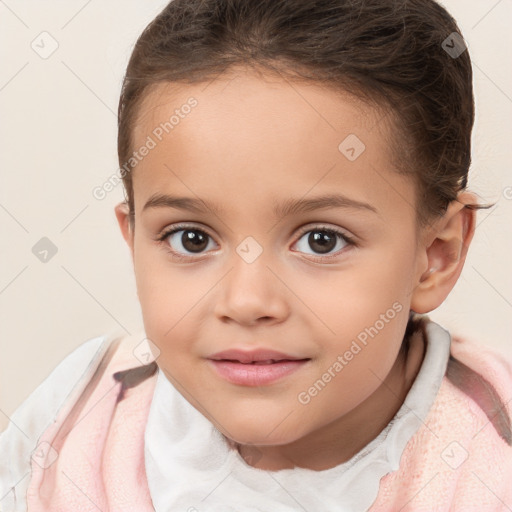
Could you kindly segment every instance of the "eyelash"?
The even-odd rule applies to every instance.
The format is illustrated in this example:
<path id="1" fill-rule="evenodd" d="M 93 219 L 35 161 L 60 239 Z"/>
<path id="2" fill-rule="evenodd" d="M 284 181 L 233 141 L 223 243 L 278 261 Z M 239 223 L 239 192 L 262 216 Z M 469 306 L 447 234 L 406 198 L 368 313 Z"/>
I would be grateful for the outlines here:
<path id="1" fill-rule="evenodd" d="M 166 250 L 170 253 L 172 257 L 178 260 L 184 260 L 191 261 L 199 259 L 199 257 L 189 256 L 185 256 L 170 249 L 169 244 L 165 243 L 165 240 L 170 236 L 177 232 L 184 230 L 190 230 L 197 231 L 206 235 L 211 239 L 213 238 L 208 232 L 201 228 L 185 224 L 178 224 L 170 228 L 165 230 L 156 236 L 156 241 L 164 246 Z M 301 229 L 297 241 L 305 234 L 314 231 L 321 231 L 336 235 L 336 237 L 340 237 L 347 245 L 356 247 L 357 245 L 354 238 L 335 228 L 320 225 Z M 318 256 L 308 255 L 309 258 L 319 262 L 324 262 L 339 257 L 339 253 L 344 250 L 342 249 L 331 255 L 323 256 Z"/>

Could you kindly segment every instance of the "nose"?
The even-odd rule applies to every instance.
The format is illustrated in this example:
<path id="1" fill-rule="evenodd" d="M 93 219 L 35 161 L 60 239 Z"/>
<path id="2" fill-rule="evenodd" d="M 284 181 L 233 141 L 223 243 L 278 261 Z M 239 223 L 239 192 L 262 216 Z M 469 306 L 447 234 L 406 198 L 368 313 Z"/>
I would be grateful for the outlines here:
<path id="1" fill-rule="evenodd" d="M 276 276 L 276 271 L 269 268 L 267 258 L 261 255 L 254 261 L 249 263 L 235 253 L 231 261 L 231 271 L 219 282 L 220 292 L 217 296 L 214 311 L 217 317 L 225 322 L 234 322 L 249 326 L 256 325 L 262 323 L 269 324 L 282 322 L 287 318 L 290 312 L 286 292 L 286 288 Z"/>

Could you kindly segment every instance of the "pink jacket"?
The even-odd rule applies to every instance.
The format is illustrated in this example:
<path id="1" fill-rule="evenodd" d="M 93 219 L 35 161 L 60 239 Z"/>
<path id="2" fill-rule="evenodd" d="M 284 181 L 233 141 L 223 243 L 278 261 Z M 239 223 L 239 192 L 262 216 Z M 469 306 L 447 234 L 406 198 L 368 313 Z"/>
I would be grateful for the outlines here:
<path id="1" fill-rule="evenodd" d="M 497 511 L 512 510 L 512 435 L 510 421 L 512 397 L 512 366 L 492 351 L 452 336 L 451 356 L 448 368 L 435 401 L 425 422 L 409 441 L 400 460 L 400 467 L 381 479 L 377 498 L 369 510 L 373 512 L 448 511 Z M 117 339 L 103 345 L 96 358 L 59 411 L 54 423 L 43 432 L 31 462 L 31 478 L 27 493 L 28 512 L 154 511 L 144 465 L 144 433 L 157 375 L 157 364 L 150 358 L 145 366 L 136 366 L 131 346 Z"/>

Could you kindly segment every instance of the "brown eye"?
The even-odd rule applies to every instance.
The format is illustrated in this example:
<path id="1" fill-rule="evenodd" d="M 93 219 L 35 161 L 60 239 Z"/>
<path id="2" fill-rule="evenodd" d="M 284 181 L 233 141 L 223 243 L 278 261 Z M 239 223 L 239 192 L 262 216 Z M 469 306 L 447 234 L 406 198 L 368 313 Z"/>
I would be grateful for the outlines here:
<path id="1" fill-rule="evenodd" d="M 312 231 L 308 237 L 308 244 L 317 252 L 321 253 L 321 254 L 330 252 L 335 247 L 337 242 L 337 238 L 335 234 L 331 232 L 325 231 Z"/>
<path id="2" fill-rule="evenodd" d="M 211 237 L 203 231 L 198 229 L 187 228 L 185 229 L 176 229 L 165 236 L 165 239 L 173 251 L 178 253 L 181 255 L 185 255 L 188 253 L 199 254 L 203 252 L 206 248 Z"/>
<path id="3" fill-rule="evenodd" d="M 302 235 L 296 243 L 299 251 L 307 254 L 318 255 L 327 254 L 328 256 L 335 255 L 347 246 L 353 245 L 349 237 L 340 232 L 335 229 L 329 228 L 317 227 L 303 232 Z"/>
<path id="4" fill-rule="evenodd" d="M 204 249 L 207 245 L 207 235 L 197 230 L 184 230 L 184 231 L 181 237 L 181 242 L 184 248 L 189 251 L 194 252 L 199 252 Z"/>

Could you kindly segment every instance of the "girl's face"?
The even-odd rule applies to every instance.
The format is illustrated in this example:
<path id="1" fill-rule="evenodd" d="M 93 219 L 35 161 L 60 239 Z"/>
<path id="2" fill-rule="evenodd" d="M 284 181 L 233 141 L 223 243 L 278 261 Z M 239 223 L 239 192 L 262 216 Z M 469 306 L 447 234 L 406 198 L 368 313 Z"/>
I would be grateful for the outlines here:
<path id="1" fill-rule="evenodd" d="M 343 443 L 381 421 L 387 422 L 401 403 L 396 401 L 403 385 L 403 366 L 397 357 L 411 308 L 411 294 L 426 268 L 425 259 L 416 242 L 414 184 L 395 172 L 391 163 L 388 126 L 380 113 L 346 95 L 313 85 L 304 85 L 267 75 L 265 80 L 241 69 L 205 84 L 159 85 L 144 99 L 132 142 L 139 161 L 134 171 L 135 231 L 126 235 L 133 250 L 135 274 L 147 337 L 159 348 L 158 366 L 190 403 L 211 420 L 222 433 L 239 444 L 255 444 L 263 451 L 279 445 L 298 446 L 307 438 L 309 448 L 329 436 Z M 254 350 L 274 350 L 300 362 L 253 364 L 211 361 L 219 351 L 240 350 L 252 361 Z M 276 355 L 262 354 L 260 359 L 281 359 Z"/>

